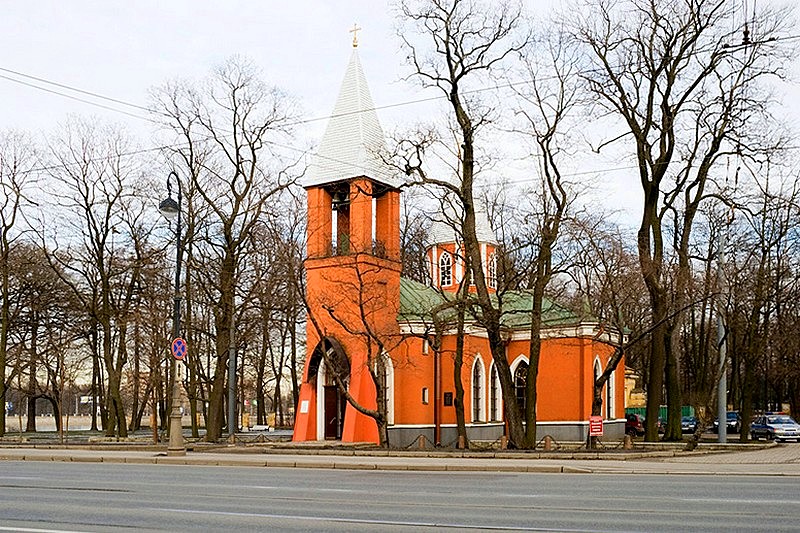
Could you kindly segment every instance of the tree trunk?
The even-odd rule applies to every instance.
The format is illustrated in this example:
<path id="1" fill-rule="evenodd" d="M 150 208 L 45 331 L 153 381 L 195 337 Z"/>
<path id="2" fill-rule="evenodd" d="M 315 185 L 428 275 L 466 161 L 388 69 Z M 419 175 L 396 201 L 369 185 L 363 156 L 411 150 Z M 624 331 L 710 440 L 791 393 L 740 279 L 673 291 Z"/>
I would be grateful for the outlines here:
<path id="1" fill-rule="evenodd" d="M 648 291 L 652 312 L 652 335 L 647 392 L 645 441 L 654 442 L 658 440 L 658 419 L 663 395 L 664 375 L 667 358 L 668 337 L 670 333 L 668 329 L 667 320 L 669 312 L 669 303 L 667 293 L 663 286 L 662 274 L 663 268 L 663 247 L 661 221 L 657 214 L 659 192 L 658 187 L 660 180 L 655 178 L 649 182 L 643 181 L 645 200 L 641 224 L 637 234 L 637 245 L 640 267 L 643 279 Z M 640 161 L 640 173 L 646 176 L 648 171 L 643 167 L 644 163 Z"/>
<path id="2" fill-rule="evenodd" d="M 297 357 L 297 336 L 296 327 L 291 319 L 289 327 L 291 345 L 290 354 L 290 370 L 292 390 L 293 405 L 296 413 L 299 399 L 299 379 L 297 371 L 298 362 Z M 293 313 L 291 316 L 297 317 L 297 311 L 296 306 L 292 305 Z M 292 284 L 292 293 L 294 296 L 294 284 Z"/>
<path id="3" fill-rule="evenodd" d="M 61 433 L 62 431 L 61 411 L 60 406 L 55 396 L 46 395 L 45 397 L 50 403 L 52 407 L 53 411 L 53 415 L 55 424 L 55 428 L 57 432 Z"/>
<path id="4" fill-rule="evenodd" d="M 222 436 L 222 430 L 225 423 L 226 380 L 227 370 L 234 331 L 235 265 L 235 259 L 233 250 L 227 249 L 220 268 L 219 293 L 218 309 L 215 314 L 215 341 L 216 361 L 209 398 L 206 439 L 213 442 L 219 440 Z M 227 420 L 229 428 L 236 428 L 236 420 Z M 225 228 L 223 232 L 229 241 L 229 228 Z"/>
<path id="5" fill-rule="evenodd" d="M 134 354 L 132 400 L 131 411 L 132 415 L 129 427 L 130 432 L 138 431 L 141 418 L 137 415 L 139 411 L 140 396 L 140 354 L 139 331 L 139 325 L 137 320 L 134 324 Z M 144 395 L 145 400 L 141 403 L 146 403 L 147 394 Z"/>
<path id="6" fill-rule="evenodd" d="M 652 304 L 655 311 L 653 319 L 653 326 L 650 356 L 649 376 L 647 390 L 645 441 L 654 442 L 658 440 L 658 422 L 664 382 L 664 371 L 666 359 L 665 350 L 666 325 L 663 321 L 666 315 L 666 311 L 663 307 L 663 302 Z"/>
<path id="7" fill-rule="evenodd" d="M 107 407 L 108 415 L 108 424 L 106 431 L 106 436 L 116 436 L 120 438 L 127 438 L 128 434 L 127 427 L 127 421 L 121 391 L 121 372 L 117 369 L 113 367 L 107 370 L 108 378 L 108 403 Z"/>
<path id="8" fill-rule="evenodd" d="M 755 360 L 751 357 L 745 357 L 744 362 L 744 379 L 742 385 L 741 412 L 742 422 L 741 426 L 744 427 L 745 415 L 748 421 L 747 425 L 749 430 L 749 421 L 752 417 L 753 413 L 753 406 L 754 392 L 758 385 L 756 375 Z M 740 435 L 740 440 L 745 442 L 749 440 L 749 435 L 742 432 Z M 721 431 L 725 421 L 720 420 L 719 425 Z"/>
<path id="9" fill-rule="evenodd" d="M 553 220 L 550 226 L 543 229 L 540 250 L 535 262 L 532 292 L 532 303 L 530 312 L 529 345 L 529 364 L 526 375 L 526 403 L 525 418 L 526 422 L 524 448 L 531 449 L 535 448 L 537 441 L 537 433 L 536 429 L 537 419 L 537 385 L 541 348 L 541 334 L 542 308 L 544 297 L 544 289 L 549 282 L 552 259 L 552 247 L 558 232 L 558 226 L 559 220 Z M 560 219 L 560 214 L 555 218 Z"/>
<path id="10" fill-rule="evenodd" d="M 227 335 L 225 335 L 226 345 L 223 354 L 218 353 L 210 392 L 208 400 L 208 408 L 206 428 L 206 440 L 212 442 L 220 439 L 222 435 L 222 430 L 225 422 L 224 409 L 224 404 L 226 396 L 225 380 L 228 358 Z"/>
<path id="11" fill-rule="evenodd" d="M 140 406 L 137 411 L 132 411 L 133 420 L 132 421 L 131 426 L 137 429 L 143 428 L 141 422 L 145 411 L 147 407 L 147 400 L 151 395 L 153 390 L 153 386 L 152 377 L 147 383 L 142 402 L 140 402 Z"/>
<path id="12" fill-rule="evenodd" d="M 525 416 L 526 420 L 525 437 L 523 447 L 527 449 L 531 449 L 535 448 L 537 441 L 537 432 L 536 428 L 537 420 L 537 412 L 536 408 L 537 396 L 537 384 L 541 346 L 540 332 L 541 320 L 541 301 L 539 301 L 538 309 L 531 312 L 531 319 L 529 349 L 529 365 L 526 376 L 526 407 Z M 536 298 L 534 298 L 534 305 L 536 305 Z"/>
<path id="13" fill-rule="evenodd" d="M 0 300 L 0 406 L 3 410 L 0 420 L 0 437 L 5 436 L 6 428 L 6 399 L 7 395 L 6 378 L 7 351 L 10 314 L 9 287 L 8 262 L 7 246 L 3 245 L 3 253 L 0 257 Z"/>
<path id="14" fill-rule="evenodd" d="M 91 406 L 92 411 L 91 416 L 91 430 L 96 432 L 98 429 L 97 417 L 98 409 L 98 402 L 100 378 L 100 363 L 99 348 L 97 332 L 97 325 L 95 321 L 92 321 L 92 326 L 90 336 L 90 341 L 92 349 L 92 384 L 91 393 L 92 397 Z"/>
<path id="15" fill-rule="evenodd" d="M 127 422 L 121 392 L 121 372 L 117 368 L 115 364 L 115 359 L 112 346 L 112 333 L 109 319 L 103 321 L 103 354 L 106 366 L 107 380 L 107 384 L 108 388 L 107 392 L 108 402 L 107 406 L 108 416 L 108 423 L 105 430 L 106 436 L 117 436 L 121 438 L 127 438 Z M 125 336 L 121 334 L 121 340 Z"/>
<path id="16" fill-rule="evenodd" d="M 189 372 L 189 387 L 187 393 L 190 405 L 191 429 L 192 438 L 199 439 L 198 411 L 197 407 L 198 395 L 197 372 L 196 363 L 196 354 L 193 358 L 190 354 L 187 369 Z"/>
<path id="17" fill-rule="evenodd" d="M 276 381 L 272 402 L 272 410 L 276 413 L 275 424 L 277 426 L 284 426 L 283 411 L 281 405 L 281 390 L 279 381 Z"/>
<path id="18" fill-rule="evenodd" d="M 26 425 L 25 432 L 36 432 L 36 418 L 37 414 L 36 407 L 36 402 L 37 398 L 35 394 L 28 393 L 26 394 L 27 398 L 27 408 Z"/>
<path id="19" fill-rule="evenodd" d="M 268 331 L 265 325 L 262 324 L 262 335 L 260 351 L 256 365 L 256 397 L 257 401 L 256 410 L 256 424 L 263 425 L 267 423 L 266 416 L 266 396 L 265 381 L 267 349 L 267 341 Z"/>
<path id="20" fill-rule="evenodd" d="M 789 382 L 788 390 L 789 400 L 791 412 L 792 417 L 796 420 L 800 417 L 800 387 L 797 380 L 793 380 Z"/>
<path id="21" fill-rule="evenodd" d="M 668 441 L 682 441 L 681 420 L 682 416 L 682 396 L 681 392 L 677 344 L 676 340 L 679 333 L 677 329 L 678 320 L 673 320 L 669 326 L 664 339 L 669 343 L 665 348 L 666 361 L 665 366 L 665 378 L 667 409 L 667 418 L 665 432 L 663 440 Z M 682 317 L 683 313 L 678 312 L 678 317 Z"/>
<path id="22" fill-rule="evenodd" d="M 460 439 L 463 439 L 463 444 L 465 449 L 469 449 L 469 441 L 466 429 L 464 406 L 464 389 L 462 372 L 465 340 L 464 335 L 465 307 L 466 303 L 462 300 L 458 306 L 456 344 L 456 348 L 453 361 L 454 365 L 453 370 L 453 375 L 455 391 L 454 404 L 456 414 L 457 426 L 457 432 Z M 459 298 L 464 298 L 466 291 L 460 290 Z M 465 279 L 463 286 L 468 285 Z"/>
<path id="23" fill-rule="evenodd" d="M 36 432 L 36 419 L 37 411 L 36 407 L 37 393 L 37 388 L 38 338 L 38 318 L 35 312 L 33 314 L 33 323 L 31 326 L 31 339 L 28 368 L 29 373 L 26 393 L 28 406 L 27 413 L 26 432 Z"/>

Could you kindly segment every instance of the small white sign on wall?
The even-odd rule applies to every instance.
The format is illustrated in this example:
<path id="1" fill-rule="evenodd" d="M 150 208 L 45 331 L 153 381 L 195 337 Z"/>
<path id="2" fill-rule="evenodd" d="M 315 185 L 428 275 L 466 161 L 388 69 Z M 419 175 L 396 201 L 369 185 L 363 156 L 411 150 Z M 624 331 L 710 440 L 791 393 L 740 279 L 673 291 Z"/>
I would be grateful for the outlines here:
<path id="1" fill-rule="evenodd" d="M 302 400 L 300 406 L 300 413 L 304 414 L 309 412 L 309 401 L 307 400 Z"/>

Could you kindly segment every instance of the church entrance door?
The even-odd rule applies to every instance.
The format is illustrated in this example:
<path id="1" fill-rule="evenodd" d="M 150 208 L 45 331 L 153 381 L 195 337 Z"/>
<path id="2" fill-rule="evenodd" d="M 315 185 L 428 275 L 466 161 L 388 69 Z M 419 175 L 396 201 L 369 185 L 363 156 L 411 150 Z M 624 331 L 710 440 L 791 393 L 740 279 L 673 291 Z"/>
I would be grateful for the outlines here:
<path id="1" fill-rule="evenodd" d="M 341 439 L 343 426 L 344 415 L 346 404 L 346 400 L 335 385 L 326 385 L 324 388 L 324 403 L 325 407 L 324 414 L 325 425 L 324 432 L 324 438 L 327 440 L 336 440 Z"/>
<path id="2" fill-rule="evenodd" d="M 342 347 L 335 339 L 325 338 L 317 346 L 312 355 L 309 365 L 309 380 L 313 379 L 316 392 L 316 404 L 317 408 L 316 425 L 316 439 L 341 440 L 343 433 L 347 401 L 345 393 L 341 392 L 336 383 L 341 382 L 346 391 L 350 380 L 350 363 Z"/>

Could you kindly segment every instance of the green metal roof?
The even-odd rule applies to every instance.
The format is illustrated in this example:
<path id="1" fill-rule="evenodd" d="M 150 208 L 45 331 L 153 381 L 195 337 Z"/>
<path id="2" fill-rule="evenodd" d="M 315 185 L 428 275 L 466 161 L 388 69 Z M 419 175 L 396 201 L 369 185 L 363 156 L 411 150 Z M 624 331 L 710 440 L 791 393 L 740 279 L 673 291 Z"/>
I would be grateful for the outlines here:
<path id="1" fill-rule="evenodd" d="M 531 290 L 521 290 L 517 291 L 507 291 L 502 297 L 503 324 L 512 328 L 526 327 L 530 325 L 530 312 L 532 307 L 533 295 Z M 547 298 L 544 298 L 542 304 L 542 323 L 546 326 L 551 326 L 581 323 L 581 318 L 571 311 Z"/>
<path id="2" fill-rule="evenodd" d="M 454 299 L 454 295 L 450 293 L 443 293 L 421 283 L 405 278 L 401 278 L 400 287 L 400 307 L 398 319 L 402 322 L 432 322 L 432 311 L 445 305 Z M 507 291 L 502 295 L 503 325 L 513 329 L 520 329 L 530 325 L 530 311 L 532 303 L 532 292 L 527 290 Z M 552 326 L 581 323 L 581 318 L 570 310 L 546 298 L 542 305 L 542 320 L 544 326 Z M 495 306 L 497 301 L 495 296 Z"/>
<path id="3" fill-rule="evenodd" d="M 433 288 L 407 278 L 401 277 L 400 286 L 400 306 L 398 319 L 402 322 L 411 321 L 431 321 L 431 311 L 451 300 L 453 296 L 448 293 L 442 293 L 433 289 Z"/>

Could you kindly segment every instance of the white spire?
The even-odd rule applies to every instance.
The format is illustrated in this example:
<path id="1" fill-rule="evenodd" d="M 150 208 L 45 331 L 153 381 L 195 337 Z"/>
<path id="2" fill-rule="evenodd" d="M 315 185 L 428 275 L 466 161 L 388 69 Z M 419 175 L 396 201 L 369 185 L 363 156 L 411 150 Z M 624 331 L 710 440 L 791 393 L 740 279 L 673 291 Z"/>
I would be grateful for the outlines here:
<path id="1" fill-rule="evenodd" d="M 319 147 L 317 154 L 309 168 L 304 186 L 316 186 L 361 176 L 366 176 L 376 181 L 395 187 L 400 184 L 393 171 L 382 162 L 378 153 L 385 152 L 386 146 L 384 134 L 378 119 L 356 48 L 354 48 L 344 78 L 336 104 Z"/>

